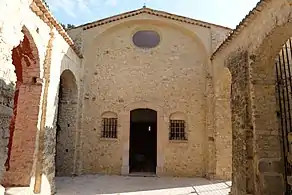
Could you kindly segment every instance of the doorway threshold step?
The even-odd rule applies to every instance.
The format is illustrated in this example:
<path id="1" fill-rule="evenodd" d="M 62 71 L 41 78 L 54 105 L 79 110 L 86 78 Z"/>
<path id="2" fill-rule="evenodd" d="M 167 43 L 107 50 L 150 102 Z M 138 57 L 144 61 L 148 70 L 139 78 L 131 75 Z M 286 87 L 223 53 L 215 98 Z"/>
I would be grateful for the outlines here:
<path id="1" fill-rule="evenodd" d="M 130 176 L 141 177 L 156 177 L 158 176 L 154 173 L 150 172 L 132 172 L 128 175 Z"/>

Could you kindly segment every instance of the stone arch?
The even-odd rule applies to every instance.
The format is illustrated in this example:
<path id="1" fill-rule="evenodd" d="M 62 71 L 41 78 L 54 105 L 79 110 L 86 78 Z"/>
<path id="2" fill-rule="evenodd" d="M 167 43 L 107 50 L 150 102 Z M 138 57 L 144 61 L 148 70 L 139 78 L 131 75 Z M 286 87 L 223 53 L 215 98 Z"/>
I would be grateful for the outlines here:
<path id="1" fill-rule="evenodd" d="M 77 131 L 77 112 L 78 106 L 77 102 L 78 98 L 78 89 L 75 77 L 71 70 L 67 69 L 62 72 L 60 77 L 59 96 L 58 110 L 57 121 L 56 144 L 56 156 L 55 158 L 56 176 L 69 176 L 74 174 L 76 167 L 75 168 L 76 161 L 75 157 L 76 153 L 76 141 L 78 132 Z"/>
<path id="2" fill-rule="evenodd" d="M 169 119 L 172 120 L 185 120 L 186 122 L 186 116 L 183 112 L 177 111 L 175 112 L 174 112 L 169 115 Z"/>
<path id="3" fill-rule="evenodd" d="M 42 80 L 40 76 L 41 71 L 40 66 L 40 62 L 38 50 L 34 40 L 28 29 L 24 26 L 22 29 L 23 39 L 17 47 L 13 48 L 12 53 L 12 62 L 15 68 L 16 81 L 12 107 L 13 111 L 9 127 L 8 156 L 5 164 L 7 172 L 5 174 L 3 180 L 3 184 L 7 186 L 29 186 L 31 177 L 33 172 L 33 166 L 36 143 L 39 113 L 39 107 L 42 88 Z"/>
<path id="4" fill-rule="evenodd" d="M 279 108 L 277 97 L 277 91 L 276 58 L 285 42 L 292 36 L 292 23 L 290 22 L 280 26 L 276 25 L 269 34 L 265 38 L 259 48 L 250 56 L 251 60 L 251 72 L 250 70 L 252 84 L 250 90 L 252 110 L 252 123 L 254 131 L 254 152 L 258 155 L 255 155 L 254 160 L 255 169 L 254 170 L 255 178 L 259 178 L 260 182 L 256 183 L 254 190 L 259 193 L 264 193 L 273 190 L 274 193 L 289 193 L 285 187 L 288 186 L 284 168 L 285 155 L 283 152 L 283 142 L 286 137 L 282 137 Z M 278 181 L 280 187 L 276 189 L 272 189 L 265 184 L 269 181 L 275 182 Z M 266 167 L 270 164 L 274 165 L 268 167 Z"/>
<path id="5" fill-rule="evenodd" d="M 142 101 L 138 101 L 132 102 L 126 105 L 123 110 L 120 114 L 122 141 L 124 146 L 123 148 L 122 165 L 121 172 L 124 176 L 125 175 L 129 174 L 129 149 L 130 143 L 129 145 L 130 127 L 130 113 L 132 110 L 141 109 L 148 109 L 153 110 L 157 112 L 157 140 L 161 140 L 162 141 L 157 143 L 157 157 L 156 174 L 158 175 L 163 173 L 164 160 L 164 156 L 163 150 L 164 150 L 162 142 L 166 143 L 168 136 L 167 131 L 163 131 L 167 126 L 167 115 L 161 106 L 152 102 L 148 101 L 140 100 Z"/>
<path id="6" fill-rule="evenodd" d="M 143 20 L 139 19 L 136 19 L 132 20 L 119 23 L 108 28 L 101 32 L 95 36 L 92 42 L 88 43 L 88 48 L 92 48 L 92 45 L 99 39 L 105 35 L 114 31 L 117 29 L 118 29 L 123 26 L 128 26 L 132 24 L 135 24 L 140 23 L 144 25 L 142 26 L 150 27 L 156 24 L 167 26 L 168 26 L 182 32 L 186 35 L 189 36 L 199 45 L 200 49 L 202 49 L 204 59 L 208 59 L 209 56 L 208 53 L 207 49 L 202 40 L 200 37 L 190 30 L 181 25 L 175 24 L 172 22 L 168 22 L 160 20 L 150 19 L 145 19 Z M 204 63 L 206 63 L 205 60 Z"/>
<path id="7" fill-rule="evenodd" d="M 103 112 L 101 115 L 102 118 L 118 118 L 118 117 L 117 113 L 110 111 L 105 111 L 107 112 Z"/>
<path id="8" fill-rule="evenodd" d="M 163 110 L 164 109 L 160 106 L 154 103 L 149 101 L 142 100 L 140 101 L 135 101 L 128 104 L 124 107 L 124 110 L 128 112 L 129 111 L 141 108 L 149 109 L 154 110 L 158 112 Z"/>
<path id="9" fill-rule="evenodd" d="M 266 25 L 267 31 L 264 35 L 260 36 L 260 43 L 250 44 L 249 49 L 241 49 L 231 54 L 231 58 L 226 63 L 232 74 L 232 85 L 231 96 L 232 118 L 233 148 L 233 157 L 232 194 L 240 193 L 261 194 L 285 194 L 285 185 L 287 184 L 284 167 L 284 157 L 282 141 L 282 136 L 279 123 L 279 116 L 276 89 L 276 76 L 275 59 L 285 42 L 292 36 L 291 7 L 285 5 L 281 11 L 274 14 L 281 20 L 272 20 L 270 25 Z M 273 3 L 283 4 L 283 2 L 275 1 Z"/>

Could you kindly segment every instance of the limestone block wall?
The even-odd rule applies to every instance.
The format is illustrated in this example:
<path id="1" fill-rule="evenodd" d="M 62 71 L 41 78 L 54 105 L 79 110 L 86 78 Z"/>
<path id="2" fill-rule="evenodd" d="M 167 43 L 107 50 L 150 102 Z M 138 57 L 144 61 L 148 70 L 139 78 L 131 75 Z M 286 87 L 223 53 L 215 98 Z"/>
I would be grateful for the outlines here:
<path id="1" fill-rule="evenodd" d="M 228 68 L 214 67 L 214 81 L 215 91 L 214 114 L 214 121 L 215 125 L 214 126 L 215 134 L 214 139 L 216 147 L 216 169 L 215 173 L 216 178 L 225 179 L 231 179 L 232 169 L 232 137 L 231 114 L 231 104 L 230 100 L 231 92 L 231 75 Z"/>
<path id="2" fill-rule="evenodd" d="M 74 104 L 76 108 L 80 104 L 79 99 L 79 92 L 80 80 L 82 73 L 81 61 L 74 51 L 68 45 L 64 40 L 62 36 L 55 32 L 52 48 L 51 66 L 50 77 L 50 82 L 48 90 L 48 96 L 46 116 L 46 123 L 45 146 L 44 157 L 45 155 L 44 166 L 46 175 L 46 179 L 51 185 L 51 191 L 55 192 L 54 180 L 56 172 L 56 159 L 60 157 L 60 153 L 57 153 L 56 148 L 60 148 L 67 155 L 63 158 L 69 158 L 69 161 L 57 161 L 64 164 L 61 168 L 61 171 L 68 170 L 66 176 L 75 174 L 75 167 L 77 159 L 76 154 L 76 150 L 77 146 L 76 137 L 80 130 L 78 125 L 78 108 L 74 109 L 71 114 L 67 113 L 68 110 L 58 111 L 65 107 L 63 106 Z M 70 72 L 71 77 L 67 80 L 66 76 L 64 81 L 74 86 L 76 86 L 74 92 L 70 93 L 70 96 L 75 97 L 73 101 L 60 98 L 59 94 L 60 82 L 63 72 Z M 64 135 L 60 141 L 56 143 L 57 133 L 57 129 L 61 122 L 64 128 L 69 130 L 72 136 Z M 61 147 L 66 145 L 71 142 L 71 149 L 66 152 L 67 147 Z M 64 165 L 66 169 L 62 169 Z M 68 90 L 72 90 L 70 87 Z"/>
<path id="3" fill-rule="evenodd" d="M 219 27 L 217 26 L 211 26 L 211 38 L 212 48 L 212 52 L 214 52 L 223 42 L 231 32 L 231 29 Z"/>
<path id="4" fill-rule="evenodd" d="M 96 173 L 101 172 L 121 174 L 121 168 L 129 165 L 127 161 L 129 145 L 129 111 L 128 106 L 136 102 L 149 102 L 149 109 L 157 109 L 158 115 L 158 171 L 162 174 L 188 176 L 203 176 L 205 172 L 205 158 L 204 154 L 205 142 L 205 66 L 207 62 L 207 55 L 199 39 L 171 26 L 164 23 L 158 24 L 144 22 L 132 22 L 115 26 L 94 39 L 96 33 L 93 29 L 88 32 L 83 32 L 86 43 L 92 43 L 84 48 L 85 64 L 85 99 L 83 112 L 84 116 L 82 137 L 83 165 L 84 173 Z M 169 118 L 170 114 L 177 111 L 182 111 L 187 117 L 187 133 L 188 141 L 176 143 L 168 140 L 169 127 Z M 151 49 L 141 49 L 132 44 L 132 36 L 135 31 L 142 28 L 149 28 L 157 30 L 161 37 L 161 42 L 158 47 Z M 100 138 L 101 128 L 101 114 L 107 111 L 118 113 L 118 140 L 105 140 Z M 132 109 L 146 106 L 139 104 Z M 89 36 L 92 40 L 88 40 Z"/>
<path id="5" fill-rule="evenodd" d="M 291 5 L 285 0 L 277 1 L 262 1 L 257 7 L 242 24 L 243 28 L 239 27 L 237 32 L 213 56 L 212 61 L 214 66 L 218 68 L 226 65 L 229 69 L 232 76 L 231 99 L 233 146 L 232 152 L 233 170 L 233 181 L 232 194 L 284 194 L 284 187 L 285 183 L 283 179 L 284 166 L 283 165 L 283 153 L 281 147 L 282 141 L 277 114 L 277 109 L 275 87 L 275 58 L 282 46 L 291 35 Z"/>

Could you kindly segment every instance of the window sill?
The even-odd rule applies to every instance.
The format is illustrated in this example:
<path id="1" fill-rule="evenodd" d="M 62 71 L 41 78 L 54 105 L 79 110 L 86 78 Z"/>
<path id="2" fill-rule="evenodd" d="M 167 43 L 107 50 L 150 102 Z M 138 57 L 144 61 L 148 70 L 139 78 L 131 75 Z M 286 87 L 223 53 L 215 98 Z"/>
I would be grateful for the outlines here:
<path id="1" fill-rule="evenodd" d="M 188 143 L 188 140 L 169 140 L 170 143 Z"/>
<path id="2" fill-rule="evenodd" d="M 118 140 L 118 138 L 100 138 L 100 141 L 110 141 L 117 142 Z"/>

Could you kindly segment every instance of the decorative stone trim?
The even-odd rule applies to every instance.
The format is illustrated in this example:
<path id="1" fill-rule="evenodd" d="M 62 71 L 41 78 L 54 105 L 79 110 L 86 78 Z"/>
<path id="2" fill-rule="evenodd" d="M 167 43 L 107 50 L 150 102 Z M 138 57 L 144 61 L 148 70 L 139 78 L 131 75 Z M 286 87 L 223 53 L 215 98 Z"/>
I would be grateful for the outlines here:
<path id="1" fill-rule="evenodd" d="M 249 24 L 251 20 L 252 20 L 257 16 L 258 12 L 261 12 L 266 4 L 266 2 L 269 0 L 262 0 L 257 3 L 257 4 L 246 16 L 236 27 L 233 31 L 231 31 L 229 35 L 227 37 L 221 44 L 213 53 L 211 56 L 211 60 L 215 57 L 217 53 L 218 53 L 229 45 L 230 42 L 241 32 L 243 28 Z"/>
<path id="2" fill-rule="evenodd" d="M 49 26 L 54 26 L 58 32 L 64 39 L 68 44 L 80 58 L 83 58 L 82 54 L 78 51 L 72 39 L 71 38 L 64 29 L 59 23 L 50 11 L 42 0 L 34 0 L 30 6 L 31 10 L 38 16 Z"/>
<path id="3" fill-rule="evenodd" d="M 185 23 L 187 23 L 200 26 L 207 28 L 211 28 L 211 26 L 215 26 L 226 29 L 231 30 L 230 28 L 206 22 L 201 21 L 186 17 L 173 14 L 166 12 L 143 7 L 143 8 L 131 11 L 121 14 L 110 17 L 93 22 L 82 25 L 76 27 L 74 28 L 78 28 L 83 27 L 83 30 L 87 30 L 95 27 L 110 23 L 116 21 L 131 17 L 145 13 L 152 15 L 169 19 Z"/>

